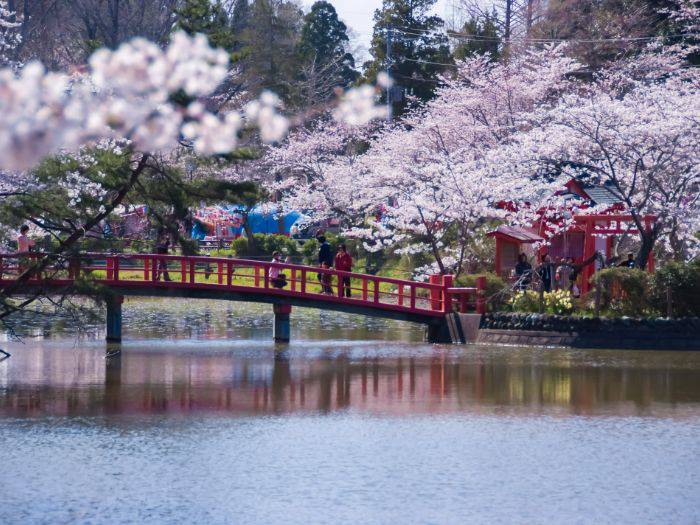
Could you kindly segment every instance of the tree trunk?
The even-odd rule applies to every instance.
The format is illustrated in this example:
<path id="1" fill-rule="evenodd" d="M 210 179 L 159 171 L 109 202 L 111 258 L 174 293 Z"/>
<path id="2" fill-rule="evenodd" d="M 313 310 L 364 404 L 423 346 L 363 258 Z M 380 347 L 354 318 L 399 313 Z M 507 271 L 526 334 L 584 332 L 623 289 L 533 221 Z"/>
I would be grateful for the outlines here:
<path id="1" fill-rule="evenodd" d="M 655 242 L 655 236 L 651 233 L 641 234 L 642 241 L 635 263 L 637 268 L 644 270 L 646 269 L 649 257 L 653 250 Z"/>
<path id="2" fill-rule="evenodd" d="M 248 221 L 248 217 L 246 216 L 243 221 L 243 229 L 247 238 L 248 248 L 249 255 L 257 255 L 258 251 L 255 239 L 252 230 Z"/>

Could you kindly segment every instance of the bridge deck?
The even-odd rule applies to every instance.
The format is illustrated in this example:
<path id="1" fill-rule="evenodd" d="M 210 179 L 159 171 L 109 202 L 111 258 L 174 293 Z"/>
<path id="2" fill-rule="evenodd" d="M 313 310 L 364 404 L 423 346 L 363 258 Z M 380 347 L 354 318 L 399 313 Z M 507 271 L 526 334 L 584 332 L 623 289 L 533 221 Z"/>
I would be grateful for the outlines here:
<path id="1" fill-rule="evenodd" d="M 477 298 L 477 288 L 453 288 L 451 276 L 445 276 L 427 283 L 299 265 L 256 261 L 244 259 L 146 254 L 86 254 L 49 265 L 30 279 L 20 292 L 42 289 L 48 292 L 70 291 L 77 279 L 88 280 L 106 286 L 119 295 L 165 296 L 203 298 L 288 304 L 429 323 L 442 318 L 456 306 L 461 312 L 472 308 Z M 5 287 L 16 280 L 17 276 L 44 255 L 40 254 L 0 255 L 0 287 Z"/>

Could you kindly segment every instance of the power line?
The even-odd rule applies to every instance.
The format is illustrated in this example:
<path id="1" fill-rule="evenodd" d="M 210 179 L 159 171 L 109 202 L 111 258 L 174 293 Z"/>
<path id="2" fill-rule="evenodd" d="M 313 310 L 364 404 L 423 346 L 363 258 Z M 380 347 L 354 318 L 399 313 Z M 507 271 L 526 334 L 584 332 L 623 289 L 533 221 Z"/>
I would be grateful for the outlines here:
<path id="1" fill-rule="evenodd" d="M 459 67 L 455 64 L 452 64 L 436 62 L 425 60 L 414 59 L 403 57 L 405 58 L 401 58 L 401 60 L 409 61 L 411 62 L 427 64 L 443 66 L 450 67 Z"/>
<path id="2" fill-rule="evenodd" d="M 404 57 L 399 60 L 404 61 L 408 61 L 416 63 L 420 63 L 433 65 L 437 65 L 446 67 L 450 67 L 459 68 L 459 64 L 454 64 L 437 62 L 424 60 L 414 59 Z M 700 65 L 686 64 L 688 65 L 682 65 L 678 67 L 682 68 L 700 68 Z"/>
<path id="3" fill-rule="evenodd" d="M 428 79 L 418 78 L 412 77 L 405 75 L 394 73 L 393 77 L 401 77 L 401 78 L 413 81 L 437 84 L 442 84 L 442 82 L 440 81 Z"/>
<path id="4" fill-rule="evenodd" d="M 542 42 L 604 42 L 627 41 L 641 41 L 671 38 L 694 37 L 700 37 L 700 33 L 684 33 L 682 34 L 658 35 L 639 37 L 617 37 L 593 39 L 576 39 L 519 37 L 520 38 L 526 38 L 531 41 Z M 461 32 L 453 30 L 449 30 L 445 33 L 441 33 L 437 31 L 413 28 L 405 26 L 394 26 L 394 30 L 407 34 L 418 36 L 422 36 L 422 34 L 445 34 L 450 37 L 458 38 L 475 39 L 491 41 L 499 41 L 504 40 L 500 37 L 488 37 Z"/>
<path id="5" fill-rule="evenodd" d="M 661 35 L 638 37 L 622 37 L 608 38 L 588 39 L 578 38 L 574 39 L 550 38 L 511 37 L 511 40 L 524 40 L 534 43 L 585 43 L 638 42 L 658 40 L 673 38 L 696 38 L 700 37 L 700 33 L 685 33 L 681 34 Z M 395 26 L 391 29 L 395 33 L 400 33 L 409 36 L 416 36 L 420 37 L 427 36 L 431 34 L 438 35 L 443 35 L 453 39 L 471 41 L 496 42 L 502 42 L 504 38 L 498 37 L 488 37 L 453 31 L 449 31 L 442 33 L 430 30 L 407 28 L 404 26 Z"/>

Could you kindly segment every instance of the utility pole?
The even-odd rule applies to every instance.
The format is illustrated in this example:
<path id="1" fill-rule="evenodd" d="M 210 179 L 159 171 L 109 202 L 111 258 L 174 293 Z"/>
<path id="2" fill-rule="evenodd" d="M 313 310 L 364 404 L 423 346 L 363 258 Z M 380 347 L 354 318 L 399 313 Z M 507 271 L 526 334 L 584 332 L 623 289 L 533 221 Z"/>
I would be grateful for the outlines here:
<path id="1" fill-rule="evenodd" d="M 513 7 L 513 0 L 506 0 L 505 9 L 505 17 L 504 38 L 505 42 L 504 47 L 504 54 L 506 57 L 506 59 L 509 52 L 511 36 L 512 15 Z"/>
<path id="2" fill-rule="evenodd" d="M 391 40 L 392 34 L 392 28 L 390 24 L 387 28 L 386 45 L 386 74 L 389 80 L 391 77 L 390 70 L 391 66 L 391 58 L 392 44 Z M 392 87 L 390 84 L 386 89 L 387 111 L 387 120 L 390 121 L 392 120 L 393 112 L 391 94 L 392 96 Z"/>

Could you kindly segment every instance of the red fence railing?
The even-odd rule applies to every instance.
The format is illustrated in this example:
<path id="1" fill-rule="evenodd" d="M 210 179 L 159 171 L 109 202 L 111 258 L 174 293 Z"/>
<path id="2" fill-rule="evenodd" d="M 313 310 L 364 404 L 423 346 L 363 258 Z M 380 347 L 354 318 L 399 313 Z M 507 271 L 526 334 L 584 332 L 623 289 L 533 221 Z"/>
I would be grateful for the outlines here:
<path id="1" fill-rule="evenodd" d="M 257 261 L 245 259 L 149 254 L 103 254 L 91 253 L 62 258 L 30 276 L 30 282 L 44 281 L 57 284 L 69 284 L 77 278 L 85 278 L 109 285 L 135 287 L 209 288 L 238 291 L 252 291 L 284 296 L 302 296 L 319 300 L 357 304 L 418 314 L 441 315 L 456 310 L 463 312 L 472 311 L 483 312 L 483 282 L 478 280 L 476 288 L 454 288 L 452 275 L 432 276 L 428 283 L 301 265 Z M 0 281 L 5 283 L 16 279 L 19 274 L 33 266 L 45 254 L 30 253 L 26 254 L 0 254 Z"/>

